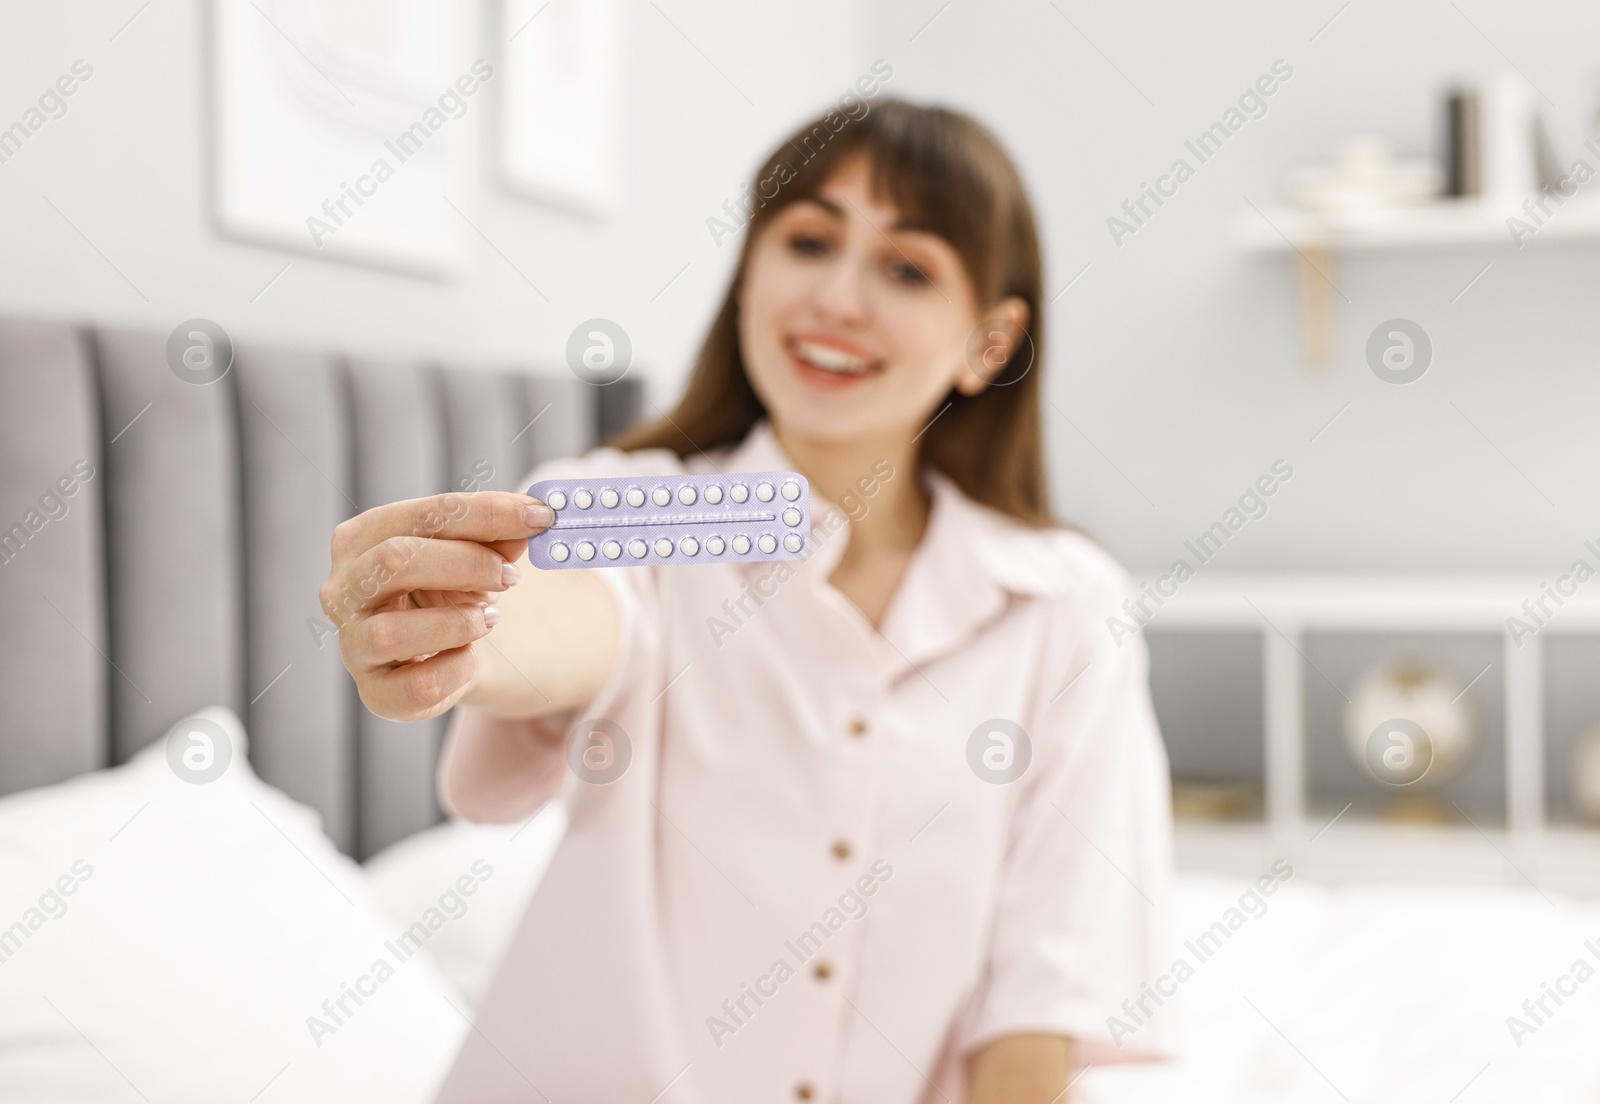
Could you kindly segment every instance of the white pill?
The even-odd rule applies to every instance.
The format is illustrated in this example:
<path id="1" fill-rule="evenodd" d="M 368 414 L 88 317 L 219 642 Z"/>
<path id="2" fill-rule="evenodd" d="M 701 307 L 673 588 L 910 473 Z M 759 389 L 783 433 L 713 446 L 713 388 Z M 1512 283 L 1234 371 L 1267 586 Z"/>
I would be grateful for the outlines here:
<path id="1" fill-rule="evenodd" d="M 678 500 L 685 505 L 691 505 L 695 503 L 697 497 L 695 489 L 691 486 L 685 485 L 678 490 Z"/>
<path id="2" fill-rule="evenodd" d="M 558 511 L 564 509 L 567 504 L 566 494 L 561 491 L 557 490 L 549 493 L 545 501 L 554 510 Z"/>
<path id="3" fill-rule="evenodd" d="M 593 503 L 593 495 L 587 490 L 577 490 L 573 496 L 573 501 L 576 506 L 581 509 L 589 509 Z"/>
<path id="4" fill-rule="evenodd" d="M 721 487 L 717 485 L 712 485 L 705 488 L 704 493 L 704 498 L 706 502 L 714 505 L 721 503 L 723 496 L 723 491 Z"/>
<path id="5" fill-rule="evenodd" d="M 772 553 L 775 549 L 777 544 L 776 539 L 770 534 L 762 534 L 758 539 L 757 544 L 760 550 L 764 553 Z"/>
<path id="6" fill-rule="evenodd" d="M 802 546 L 802 540 L 799 534 L 791 532 L 785 535 L 783 539 L 784 548 L 791 553 L 799 552 Z"/>
<path id="7" fill-rule="evenodd" d="M 665 557 L 670 556 L 674 548 L 673 543 L 670 538 L 663 537 L 657 539 L 654 546 L 654 550 L 658 556 Z"/>
<path id="8" fill-rule="evenodd" d="M 797 482 L 791 480 L 785 482 L 782 487 L 781 492 L 784 498 L 791 502 L 797 500 L 800 494 L 800 488 Z"/>
<path id="9" fill-rule="evenodd" d="M 693 556 L 697 554 L 699 550 L 699 543 L 694 537 L 683 537 L 679 543 L 679 548 L 682 553 L 687 556 Z"/>
<path id="10" fill-rule="evenodd" d="M 633 507 L 638 507 L 642 506 L 645 500 L 644 492 L 639 488 L 629 488 L 626 494 L 626 500 L 629 505 Z"/>
<path id="11" fill-rule="evenodd" d="M 705 547 L 710 554 L 715 555 L 721 555 L 725 550 L 725 541 L 719 536 L 712 536 L 707 539 Z"/>
<path id="12" fill-rule="evenodd" d="M 783 510 L 782 519 L 785 525 L 793 527 L 799 525 L 801 518 L 800 512 L 796 508 L 790 507 Z"/>
<path id="13" fill-rule="evenodd" d="M 757 485 L 756 492 L 757 498 L 763 502 L 768 502 L 772 500 L 774 496 L 774 489 L 771 483 L 764 481 Z"/>
<path id="14" fill-rule="evenodd" d="M 613 539 L 608 539 L 602 543 L 601 549 L 606 558 L 613 560 L 617 559 L 621 555 L 622 549 L 621 544 L 617 541 Z"/>
<path id="15" fill-rule="evenodd" d="M 734 552 L 741 555 L 749 553 L 751 543 L 748 537 L 741 534 L 734 537 L 731 543 Z"/>
<path id="16" fill-rule="evenodd" d="M 550 547 L 549 554 L 551 559 L 557 562 L 565 562 L 569 559 L 570 552 L 569 548 L 566 544 L 557 542 Z"/>
<path id="17" fill-rule="evenodd" d="M 585 540 L 578 543 L 576 550 L 579 559 L 585 561 L 589 561 L 593 559 L 596 553 L 595 546 L 589 541 Z"/>
<path id="18" fill-rule="evenodd" d="M 628 547 L 629 554 L 637 559 L 641 559 L 648 553 L 648 545 L 643 539 L 635 538 L 629 542 Z"/>
<path id="19" fill-rule="evenodd" d="M 616 508 L 619 502 L 619 496 L 616 490 L 607 488 L 601 491 L 600 498 L 601 505 L 605 508 L 610 509 Z"/>
<path id="20" fill-rule="evenodd" d="M 735 483 L 730 490 L 730 496 L 733 501 L 737 503 L 742 503 L 748 500 L 749 494 L 749 490 L 747 486 L 741 483 Z"/>
<path id="21" fill-rule="evenodd" d="M 671 493 L 666 487 L 656 487 L 652 493 L 652 501 L 658 506 L 668 506 L 671 500 Z"/>

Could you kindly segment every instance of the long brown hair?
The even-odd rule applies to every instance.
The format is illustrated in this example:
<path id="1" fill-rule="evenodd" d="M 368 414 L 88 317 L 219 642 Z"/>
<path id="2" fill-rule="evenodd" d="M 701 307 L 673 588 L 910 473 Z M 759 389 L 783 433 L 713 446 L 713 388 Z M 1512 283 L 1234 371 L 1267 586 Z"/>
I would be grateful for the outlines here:
<path id="1" fill-rule="evenodd" d="M 990 385 L 973 397 L 952 388 L 938 406 L 950 405 L 922 435 L 920 459 L 946 475 L 971 498 L 1032 525 L 1051 525 L 1040 428 L 1040 380 L 1043 355 L 1042 264 L 1032 206 L 1013 163 L 989 129 L 959 112 L 892 99 L 874 104 L 853 120 L 833 111 L 802 127 L 770 155 L 746 201 L 751 208 L 740 257 L 721 306 L 700 349 L 683 397 L 669 416 L 626 431 L 610 442 L 621 449 L 664 448 L 682 455 L 739 442 L 766 411 L 749 382 L 739 343 L 737 302 L 752 243 L 776 214 L 791 202 L 816 196 L 834 168 L 849 154 L 865 150 L 870 162 L 873 193 L 890 197 L 902 213 L 948 241 L 962 259 L 982 309 L 1015 295 L 1029 308 L 1028 335 Z"/>

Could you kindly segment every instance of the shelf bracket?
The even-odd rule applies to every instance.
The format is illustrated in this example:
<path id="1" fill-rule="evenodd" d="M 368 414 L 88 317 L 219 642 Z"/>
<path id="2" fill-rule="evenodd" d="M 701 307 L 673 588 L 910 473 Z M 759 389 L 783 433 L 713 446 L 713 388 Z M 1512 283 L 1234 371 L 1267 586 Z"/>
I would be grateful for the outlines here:
<path id="1" fill-rule="evenodd" d="M 1331 281 L 1332 253 L 1325 245 L 1309 244 L 1303 248 L 1295 248 L 1302 317 L 1302 356 L 1307 365 L 1317 370 L 1325 369 L 1332 361 L 1334 294 L 1335 289 Z"/>

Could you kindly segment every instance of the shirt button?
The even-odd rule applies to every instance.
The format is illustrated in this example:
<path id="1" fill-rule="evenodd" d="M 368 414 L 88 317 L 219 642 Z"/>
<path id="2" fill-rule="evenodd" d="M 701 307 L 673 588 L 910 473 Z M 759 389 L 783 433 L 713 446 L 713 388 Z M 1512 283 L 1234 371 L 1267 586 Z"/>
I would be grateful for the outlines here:
<path id="1" fill-rule="evenodd" d="M 848 730 L 851 736 L 859 738 L 864 737 L 867 731 L 867 725 L 866 720 L 860 717 L 856 717 L 850 721 Z"/>
<path id="2" fill-rule="evenodd" d="M 848 860 L 853 852 L 849 842 L 841 840 L 834 843 L 831 850 L 836 859 L 843 861 Z"/>
<path id="3" fill-rule="evenodd" d="M 814 974 L 818 981 L 826 981 L 831 977 L 833 972 L 830 964 L 826 962 L 820 962 L 814 968 Z"/>
<path id="4" fill-rule="evenodd" d="M 812 1085 L 808 1082 L 800 1082 L 795 1089 L 795 1094 L 798 1099 L 805 1100 L 809 1100 L 814 1097 L 815 1091 Z"/>

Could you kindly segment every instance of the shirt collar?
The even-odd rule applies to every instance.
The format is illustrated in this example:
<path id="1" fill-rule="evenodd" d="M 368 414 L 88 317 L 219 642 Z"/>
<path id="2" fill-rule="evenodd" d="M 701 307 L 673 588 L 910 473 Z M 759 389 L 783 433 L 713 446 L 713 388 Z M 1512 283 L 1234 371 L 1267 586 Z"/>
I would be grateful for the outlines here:
<path id="1" fill-rule="evenodd" d="M 1052 530 L 1035 529 L 972 500 L 948 476 L 927 467 L 919 474 L 931 495 L 931 511 L 925 534 L 909 563 L 882 630 L 904 657 L 916 665 L 955 645 L 1003 611 L 1011 596 L 1044 597 L 1067 592 L 1059 554 L 1051 555 Z M 842 508 L 814 493 L 812 499 L 813 551 L 800 570 L 817 586 L 844 600 L 827 582 L 849 541 L 850 523 Z M 721 465 L 729 472 L 794 470 L 794 463 L 782 448 L 768 420 L 762 418 L 726 456 Z"/>

